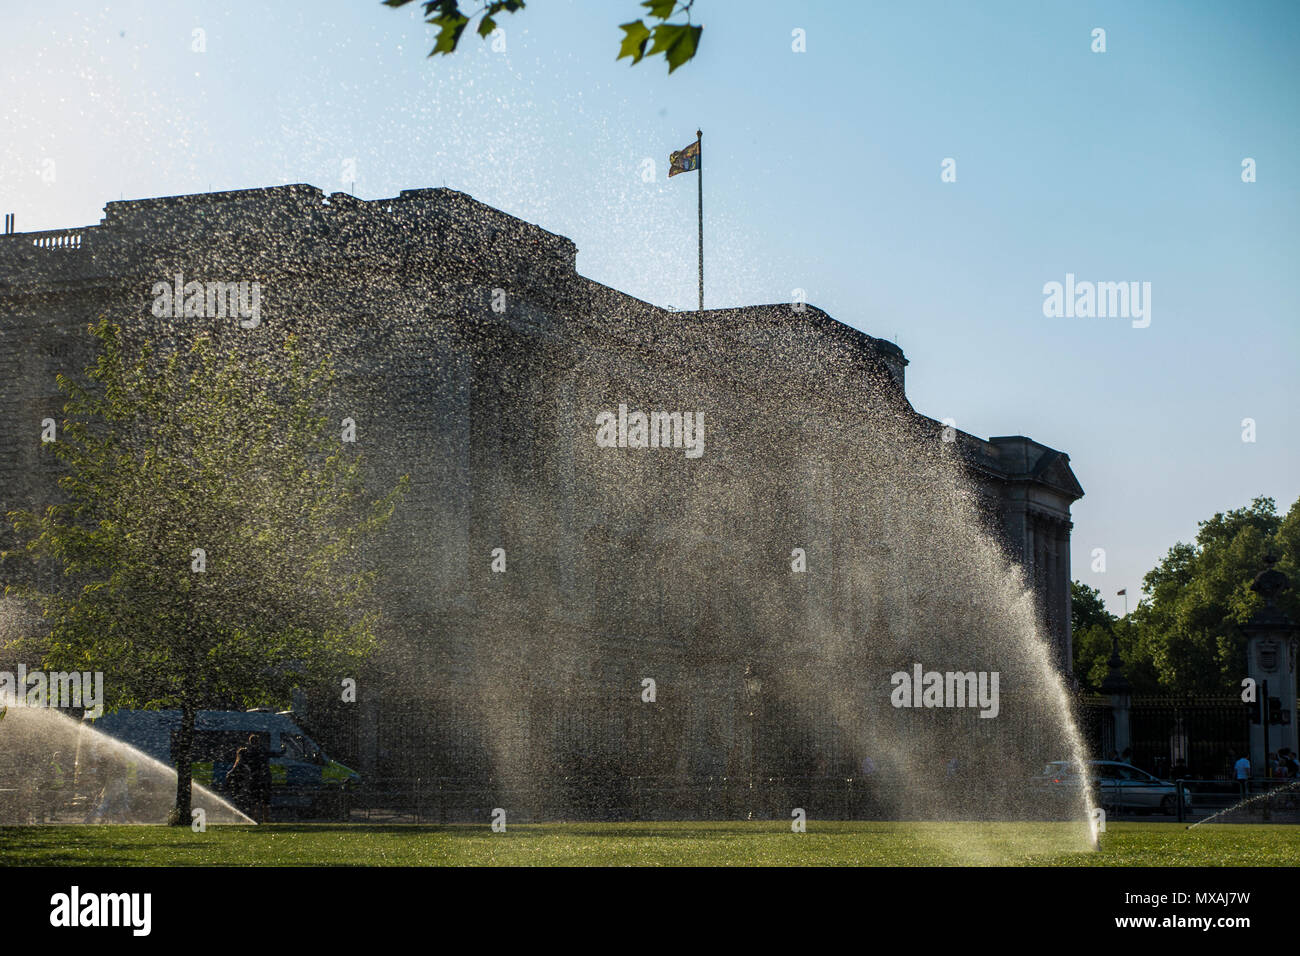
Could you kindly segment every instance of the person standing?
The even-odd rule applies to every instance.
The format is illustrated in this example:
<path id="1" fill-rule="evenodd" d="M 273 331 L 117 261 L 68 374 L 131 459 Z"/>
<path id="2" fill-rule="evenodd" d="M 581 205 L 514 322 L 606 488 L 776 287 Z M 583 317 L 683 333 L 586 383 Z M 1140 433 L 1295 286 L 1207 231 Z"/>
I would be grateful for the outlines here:
<path id="1" fill-rule="evenodd" d="M 1248 783 L 1251 775 L 1251 765 L 1249 759 L 1245 756 L 1243 756 L 1234 763 L 1234 771 L 1243 799 L 1247 794 Z"/>
<path id="2" fill-rule="evenodd" d="M 858 796 L 856 814 L 861 818 L 872 818 L 876 811 L 876 799 L 875 795 L 876 783 L 876 766 L 872 756 L 864 755 L 861 760 L 859 768 L 860 782 L 858 788 Z"/>
<path id="3" fill-rule="evenodd" d="M 272 785 L 269 759 L 270 755 L 262 746 L 257 734 L 250 734 L 247 745 L 242 751 L 248 767 L 248 792 L 254 818 L 259 824 L 267 822 L 269 817 L 269 805 Z"/>
<path id="4" fill-rule="evenodd" d="M 246 747 L 239 747 L 236 752 L 234 760 L 230 768 L 225 774 L 222 785 L 228 797 L 233 804 L 242 811 L 250 810 L 250 766 L 247 757 L 248 751 Z"/>

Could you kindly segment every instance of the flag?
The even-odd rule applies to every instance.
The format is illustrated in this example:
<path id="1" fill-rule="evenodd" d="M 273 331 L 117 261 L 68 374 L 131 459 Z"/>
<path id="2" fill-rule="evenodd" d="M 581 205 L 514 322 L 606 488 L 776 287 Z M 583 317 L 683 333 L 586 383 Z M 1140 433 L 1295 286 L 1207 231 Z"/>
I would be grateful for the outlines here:
<path id="1" fill-rule="evenodd" d="M 670 167 L 668 174 L 669 178 L 677 174 L 696 170 L 700 168 L 700 144 L 698 140 L 681 150 L 672 152 L 669 157 Z"/>
<path id="2" fill-rule="evenodd" d="M 1116 592 L 1117 596 L 1126 596 L 1127 591 L 1125 587 L 1125 589 L 1121 589 Z"/>

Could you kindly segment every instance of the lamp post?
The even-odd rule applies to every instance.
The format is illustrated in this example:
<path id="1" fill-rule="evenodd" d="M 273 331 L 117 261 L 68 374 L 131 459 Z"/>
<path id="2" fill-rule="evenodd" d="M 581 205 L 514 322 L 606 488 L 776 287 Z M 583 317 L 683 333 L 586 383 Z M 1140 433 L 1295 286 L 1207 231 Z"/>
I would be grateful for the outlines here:
<path id="1" fill-rule="evenodd" d="M 757 758 L 756 750 L 757 742 L 757 710 L 762 688 L 762 682 L 753 663 L 745 665 L 744 681 L 749 739 L 748 766 L 750 806 L 748 818 L 752 819 L 754 815 L 755 781 Z"/>
<path id="2" fill-rule="evenodd" d="M 1112 749 L 1117 754 L 1121 754 L 1131 746 L 1130 717 L 1132 686 L 1122 672 L 1123 662 L 1119 651 L 1117 634 L 1112 628 L 1112 652 L 1108 662 L 1109 672 L 1100 687 L 1101 693 L 1109 697 L 1112 716 L 1113 736 Z"/>

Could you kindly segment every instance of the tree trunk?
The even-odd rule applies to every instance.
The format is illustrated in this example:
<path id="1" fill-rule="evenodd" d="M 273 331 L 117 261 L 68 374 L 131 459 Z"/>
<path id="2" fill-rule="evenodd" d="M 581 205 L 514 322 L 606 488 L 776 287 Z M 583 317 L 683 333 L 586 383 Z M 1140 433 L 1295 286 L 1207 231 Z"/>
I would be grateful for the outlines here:
<path id="1" fill-rule="evenodd" d="M 192 787 L 192 755 L 196 717 L 196 709 L 186 702 L 181 709 L 181 724 L 173 757 L 176 763 L 177 783 L 175 806 L 170 823 L 177 826 L 189 826 L 191 821 Z"/>

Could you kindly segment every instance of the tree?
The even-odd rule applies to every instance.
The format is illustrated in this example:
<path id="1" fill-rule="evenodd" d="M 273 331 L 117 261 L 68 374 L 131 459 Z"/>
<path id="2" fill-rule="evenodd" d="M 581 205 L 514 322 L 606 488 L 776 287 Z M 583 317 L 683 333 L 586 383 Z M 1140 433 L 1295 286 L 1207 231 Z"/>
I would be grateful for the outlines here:
<path id="1" fill-rule="evenodd" d="M 641 18 L 619 25 L 624 32 L 617 60 L 629 56 L 633 65 L 647 56 L 663 55 L 671 72 L 694 57 L 698 49 L 703 27 L 691 23 L 691 11 L 695 0 L 645 0 L 640 5 L 648 10 L 648 16 L 661 22 L 649 27 Z M 503 12 L 514 13 L 525 7 L 524 0 L 485 0 L 480 8 L 466 13 L 460 9 L 460 0 L 423 0 L 425 21 L 439 29 L 435 44 L 429 55 L 448 55 L 456 50 L 463 33 L 475 17 L 481 17 L 476 32 L 486 40 L 498 27 L 496 17 Z M 397 8 L 405 6 L 415 0 L 383 0 L 384 5 Z M 685 23 L 669 23 L 669 19 L 680 13 L 685 17 Z"/>
<path id="2" fill-rule="evenodd" d="M 1116 618 L 1107 611 L 1099 590 L 1088 586 L 1076 580 L 1071 582 L 1071 594 L 1072 632 L 1078 633 L 1098 625 L 1110 629 Z"/>
<path id="3" fill-rule="evenodd" d="M 1108 671 L 1108 661 L 1112 648 L 1112 636 L 1115 619 L 1106 609 L 1099 590 L 1090 587 L 1076 580 L 1071 582 L 1071 627 L 1073 654 L 1073 672 L 1080 682 L 1088 687 L 1098 687 Z"/>
<path id="4" fill-rule="evenodd" d="M 1164 690 L 1173 692 L 1234 693 L 1246 671 L 1245 645 L 1239 629 L 1262 603 L 1249 585 L 1264 565 L 1265 554 L 1272 553 L 1279 557 L 1279 567 L 1297 583 L 1295 574 L 1300 542 L 1300 500 L 1294 504 L 1285 519 L 1279 518 L 1272 498 L 1257 497 L 1246 507 L 1214 515 L 1210 520 L 1200 522 L 1195 544 L 1177 543 L 1143 581 L 1144 598 L 1132 616 L 1139 634 L 1137 656 L 1149 659 Z M 1300 600 L 1294 587 L 1279 600 L 1284 610 L 1297 620 Z"/>
<path id="5" fill-rule="evenodd" d="M 1278 556 L 1278 567 L 1294 582 L 1291 590 L 1280 597 L 1281 606 L 1292 618 L 1300 621 L 1300 499 L 1282 519 L 1272 498 L 1256 497 L 1249 506 L 1217 514 L 1199 524 L 1195 543 L 1177 542 L 1143 579 L 1143 598 L 1129 616 L 1117 621 L 1104 610 L 1099 592 L 1078 582 L 1072 583 L 1074 672 L 1082 682 L 1096 688 L 1109 672 L 1112 634 L 1117 635 L 1124 673 L 1137 693 L 1236 693 L 1246 672 L 1245 641 L 1239 629 L 1261 604 L 1249 585 L 1263 567 L 1266 553 Z"/>
<path id="6" fill-rule="evenodd" d="M 1163 691 L 1153 665 L 1140 640 L 1140 632 L 1134 621 L 1134 614 L 1119 618 L 1111 617 L 1107 623 L 1096 620 L 1073 633 L 1074 675 L 1087 690 L 1097 693 L 1109 672 L 1114 640 L 1117 639 L 1123 674 L 1136 694 L 1157 694 Z"/>
<path id="7" fill-rule="evenodd" d="M 1074 674 L 1085 687 L 1096 691 L 1110 672 L 1110 660 L 1113 650 L 1113 639 L 1117 637 L 1123 672 L 1136 693 L 1158 693 L 1161 689 L 1155 670 L 1139 639 L 1140 633 L 1133 620 L 1133 615 L 1119 619 L 1107 611 L 1100 591 L 1074 580 L 1071 585 L 1072 593 L 1072 638 L 1074 658 Z"/>
<path id="8" fill-rule="evenodd" d="M 377 616 L 368 603 L 376 574 L 360 561 L 362 547 L 390 518 L 407 479 L 378 500 L 368 501 L 357 456 L 348 454 L 325 413 L 335 376 L 328 359 L 309 364 L 292 340 L 251 355 L 237 350 L 222 353 L 209 336 L 199 335 L 190 349 L 159 356 L 148 343 L 132 348 L 106 320 L 92 328 L 99 354 L 82 381 L 58 376 L 66 416 L 52 449 L 63 469 L 59 484 L 65 500 L 40 513 L 16 512 L 9 515 L 32 560 L 62 570 L 60 586 L 19 585 L 6 589 L 36 602 L 49 628 L 43 663 L 49 669 L 103 670 L 109 707 L 179 707 L 182 721 L 174 751 L 178 789 L 172 823 L 189 824 L 191 799 L 190 758 L 198 709 L 286 700 L 293 687 L 322 674 L 344 675 L 374 648 Z"/>

